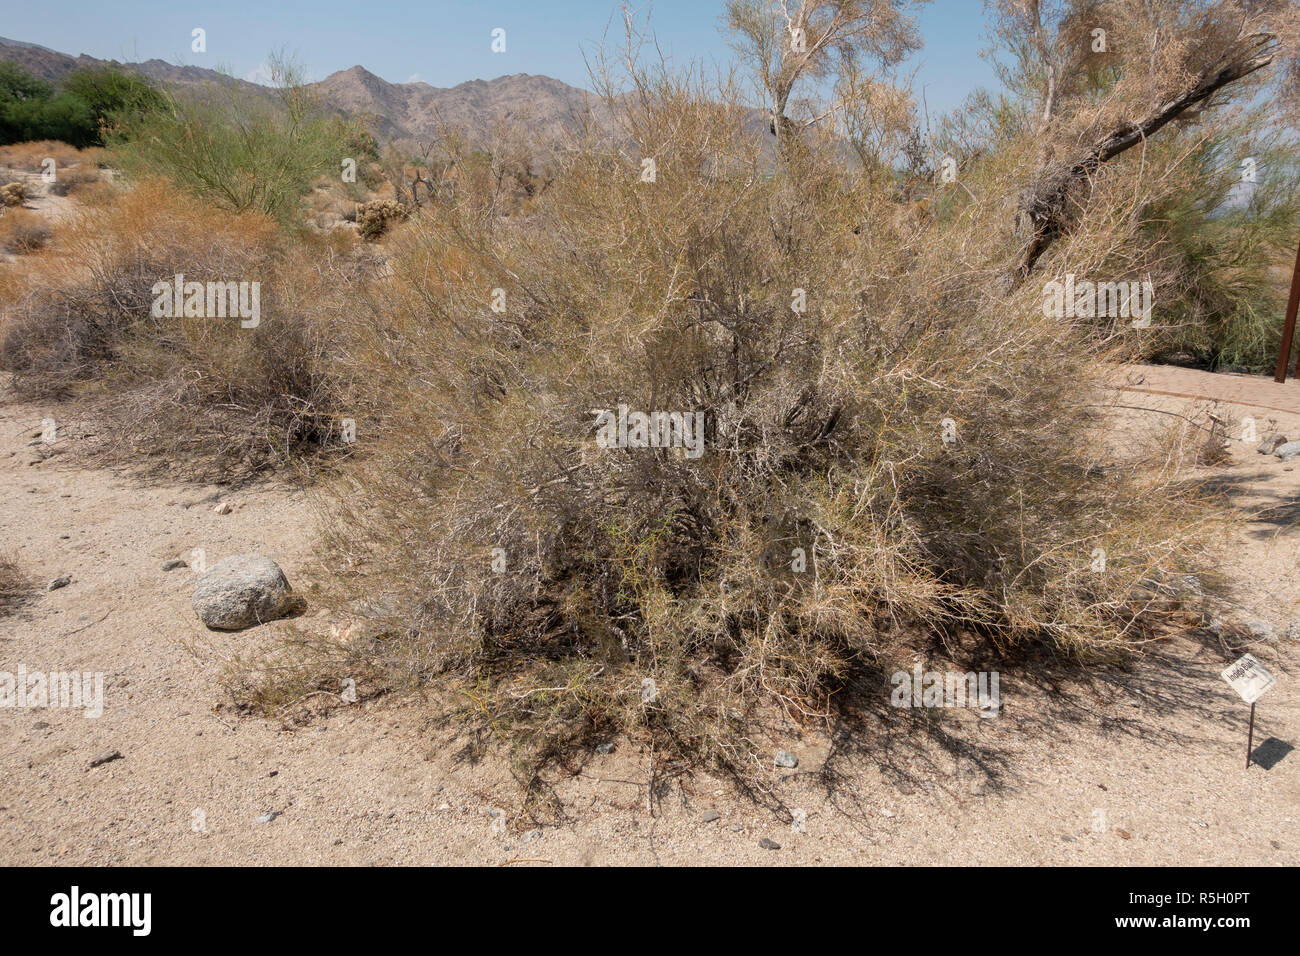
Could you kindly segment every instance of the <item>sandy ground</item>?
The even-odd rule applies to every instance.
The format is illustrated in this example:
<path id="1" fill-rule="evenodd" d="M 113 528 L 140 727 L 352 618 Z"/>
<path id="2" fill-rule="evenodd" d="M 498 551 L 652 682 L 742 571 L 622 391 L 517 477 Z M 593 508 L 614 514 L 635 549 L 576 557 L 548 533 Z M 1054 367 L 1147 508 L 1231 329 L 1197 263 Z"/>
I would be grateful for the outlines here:
<path id="1" fill-rule="evenodd" d="M 310 503 L 298 488 L 268 485 L 227 495 L 212 487 L 143 485 L 29 446 L 43 419 L 69 410 L 0 405 L 0 544 L 43 589 L 19 615 L 0 620 L 0 670 L 103 672 L 105 711 L 97 720 L 67 709 L 0 709 L 0 863 L 9 864 L 887 864 L 1300 864 L 1300 715 L 1295 673 L 1300 642 L 1286 639 L 1285 626 L 1300 616 L 1299 469 L 1237 440 L 1230 463 L 1213 471 L 1239 513 L 1229 566 L 1242 616 L 1267 620 L 1281 639 L 1252 648 L 1280 680 L 1258 706 L 1255 767 L 1244 769 L 1247 707 L 1219 677 L 1225 655 L 1213 637 L 1197 632 L 1165 642 L 1131 670 L 1084 678 L 1067 671 L 1002 672 L 1002 714 L 986 721 L 968 709 L 918 712 L 883 707 L 853 736 L 818 728 L 782 744 L 799 757 L 799 768 L 772 772 L 769 792 L 739 795 L 727 781 L 660 768 L 653 794 L 648 786 L 650 757 L 624 741 L 609 755 L 592 754 L 578 775 L 560 788 L 567 820 L 542 827 L 520 813 L 507 769 L 497 760 L 471 764 L 427 728 L 427 710 L 411 700 L 384 700 L 345 708 L 303 727 L 229 715 L 218 679 L 224 660 L 275 639 L 285 621 L 230 635 L 206 631 L 189 610 L 193 571 L 161 571 L 162 562 L 203 548 L 209 560 L 255 550 L 276 558 L 297 590 L 308 592 L 315 566 Z M 1269 420 L 1300 439 L 1300 384 L 1167 368 L 1141 368 L 1125 378 L 1136 425 L 1218 402 L 1218 414 Z M 72 583 L 46 593 L 44 583 L 65 574 Z M 122 758 L 91 768 L 93 758 L 113 750 Z M 212 510 L 222 500 L 235 507 L 223 517 Z M 492 823 L 497 807 L 505 810 L 505 827 Z"/>

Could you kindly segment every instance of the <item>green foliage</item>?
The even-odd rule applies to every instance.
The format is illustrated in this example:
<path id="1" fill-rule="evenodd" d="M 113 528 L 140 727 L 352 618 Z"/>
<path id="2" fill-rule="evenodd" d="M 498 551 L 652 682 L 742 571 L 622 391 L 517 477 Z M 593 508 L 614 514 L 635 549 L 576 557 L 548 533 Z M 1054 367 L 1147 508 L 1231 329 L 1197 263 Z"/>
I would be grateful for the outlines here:
<path id="1" fill-rule="evenodd" d="M 138 111 L 160 108 L 164 102 L 163 96 L 142 77 L 105 67 L 78 69 L 63 81 L 62 88 L 64 92 L 80 98 L 87 104 L 98 122 L 106 123 L 127 111 Z"/>
<path id="2" fill-rule="evenodd" d="M 342 158 L 373 151 L 373 144 L 360 129 L 336 117 L 324 115 L 304 89 L 297 69 L 278 60 L 275 69 L 278 86 L 272 95 L 264 95 L 229 79 L 190 94 L 167 94 L 159 106 L 126 118 L 110 139 L 120 166 L 129 174 L 161 176 L 223 208 L 237 212 L 258 211 L 287 224 L 300 209 L 302 198 L 320 175 L 337 175 Z"/>
<path id="3" fill-rule="evenodd" d="M 125 111 L 146 109 L 161 103 L 161 95 L 141 77 L 107 67 L 78 70 L 68 76 L 58 89 L 28 73 L 14 62 L 0 63 L 0 145 L 37 140 L 58 140 L 78 148 L 103 144 L 103 130 L 114 125 Z"/>
<path id="4" fill-rule="evenodd" d="M 1190 351 L 1212 367 L 1233 366 L 1261 372 L 1273 367 L 1283 322 L 1288 266 L 1300 231 L 1300 171 L 1289 143 L 1271 139 L 1254 127 L 1243 137 L 1228 130 L 1203 142 L 1191 157 L 1197 172 L 1191 187 L 1150 211 L 1148 232 L 1169 244 L 1180 274 L 1176 299 L 1163 302 L 1167 324 L 1178 331 L 1170 346 Z M 1243 181 L 1245 160 L 1253 161 L 1254 182 Z"/>

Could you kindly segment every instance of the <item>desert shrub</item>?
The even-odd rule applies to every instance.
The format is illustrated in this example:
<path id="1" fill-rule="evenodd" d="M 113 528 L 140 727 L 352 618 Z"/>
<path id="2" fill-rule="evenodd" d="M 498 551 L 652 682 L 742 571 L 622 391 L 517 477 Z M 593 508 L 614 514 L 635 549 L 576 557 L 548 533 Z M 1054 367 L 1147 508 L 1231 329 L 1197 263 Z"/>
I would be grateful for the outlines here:
<path id="1" fill-rule="evenodd" d="M 142 76 L 109 67 L 89 67 L 75 70 L 61 81 L 60 88 L 64 93 L 78 98 L 87 104 L 100 132 L 95 141 L 102 143 L 102 129 L 113 125 L 122 120 L 146 111 L 162 108 L 166 104 L 163 95 Z"/>
<path id="2" fill-rule="evenodd" d="M 408 208 L 393 200 L 379 199 L 357 205 L 354 218 L 361 238 L 368 241 L 374 241 L 383 236 L 393 225 L 406 219 L 409 215 Z"/>
<path id="3" fill-rule="evenodd" d="M 1170 333 L 1159 345 L 1166 349 L 1192 351 L 1210 368 L 1226 365 L 1261 371 L 1272 368 L 1276 359 L 1300 219 L 1300 169 L 1288 144 L 1268 141 L 1266 132 L 1253 142 L 1249 134 L 1262 128 L 1263 122 L 1249 118 L 1239 121 L 1232 132 L 1223 131 L 1196 144 L 1189 159 L 1197 171 L 1184 188 L 1149 212 L 1146 232 L 1151 241 L 1169 246 L 1174 270 L 1164 304 L 1164 325 Z M 1251 180 L 1243 181 L 1243 157 L 1249 158 Z"/>
<path id="4" fill-rule="evenodd" d="M 24 255 L 39 251 L 45 247 L 53 237 L 53 232 L 43 218 L 36 213 L 23 209 L 11 209 L 0 215 L 0 248 L 14 255 Z"/>
<path id="5" fill-rule="evenodd" d="M 161 96 L 141 77 L 107 67 L 74 70 L 57 88 L 33 77 L 12 61 L 0 62 L 0 145 L 39 140 L 58 140 L 79 148 L 101 143 L 104 129 L 132 111 L 147 109 L 161 102 Z"/>
<path id="6" fill-rule="evenodd" d="M 165 183 L 149 182 L 84 211 L 68 226 L 65 265 L 28 289 L 10 309 L 0 360 L 14 375 L 14 394 L 29 399 L 80 394 L 94 400 L 113 437 L 94 448 L 101 457 L 147 469 L 169 469 L 237 479 L 338 442 L 334 379 L 324 355 L 331 296 L 349 280 L 341 257 L 311 249 L 282 247 L 275 224 L 262 215 L 221 212 Z M 155 316 L 156 284 L 181 273 L 187 281 L 260 283 L 260 323 L 244 328 L 239 317 Z"/>
<path id="7" fill-rule="evenodd" d="M 292 224 L 316 178 L 326 174 L 338 177 L 340 161 L 358 146 L 356 128 L 319 110 L 293 68 L 282 64 L 277 67 L 279 82 L 273 95 L 248 91 L 233 79 L 215 83 L 195 92 L 168 94 L 163 106 L 121 120 L 110 139 L 116 160 L 128 175 L 162 176 L 211 203 L 234 212 L 258 211 L 284 224 Z"/>
<path id="8" fill-rule="evenodd" d="M 944 218 L 901 216 L 891 183 L 845 170 L 839 142 L 810 133 L 777 177 L 732 90 L 702 90 L 668 76 L 640 77 L 629 95 L 607 98 L 617 135 L 570 143 L 527 216 L 503 220 L 490 192 L 463 190 L 453 202 L 433 204 L 393 246 L 388 281 L 339 330 L 367 438 L 328 535 L 341 605 L 381 593 L 384 609 L 369 613 L 375 638 L 347 651 L 383 667 L 391 687 L 443 681 L 462 692 L 466 715 L 518 750 L 524 781 L 600 733 L 644 735 L 660 754 L 692 754 L 746 774 L 762 763 L 750 722 L 763 713 L 803 722 L 834 719 L 850 689 L 867 685 L 911 650 L 944 641 L 984 661 L 1021 646 L 1093 660 L 1121 657 L 1158 628 L 1142 583 L 1175 568 L 1200 546 L 1194 524 L 1162 484 L 1125 469 L 1101 471 L 1095 438 L 1105 400 L 1096 362 L 1141 348 L 1131 337 L 1100 345 L 1089 328 L 1044 317 L 1039 290 L 1005 283 L 1013 248 L 1006 165 L 974 170 Z M 593 411 L 700 412 L 704 451 L 598 447 Z M 1078 244 L 1073 265 L 1080 273 L 1102 262 L 1111 250 Z M 1106 549 L 1107 574 L 1089 570 L 1094 549 Z M 642 181 L 643 156 L 657 160 L 656 180 Z"/>
<path id="9" fill-rule="evenodd" d="M 100 174 L 96 166 L 79 166 L 57 169 L 55 180 L 47 186 L 50 193 L 57 196 L 68 196 L 90 183 L 99 182 Z"/>
<path id="10" fill-rule="evenodd" d="M 0 206 L 9 207 L 20 207 L 25 202 L 27 193 L 25 184 L 19 181 L 13 181 L 0 186 Z"/>

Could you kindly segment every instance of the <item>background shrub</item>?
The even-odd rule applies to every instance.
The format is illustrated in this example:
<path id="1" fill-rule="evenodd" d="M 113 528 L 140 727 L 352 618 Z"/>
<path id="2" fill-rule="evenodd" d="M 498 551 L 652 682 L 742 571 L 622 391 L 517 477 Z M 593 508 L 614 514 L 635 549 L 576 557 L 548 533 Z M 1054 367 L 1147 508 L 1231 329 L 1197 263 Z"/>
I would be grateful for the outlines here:
<path id="1" fill-rule="evenodd" d="M 317 178 L 328 174 L 338 180 L 341 160 L 366 147 L 360 129 L 321 112 L 302 85 L 297 69 L 278 60 L 274 68 L 278 85 L 274 97 L 248 91 L 232 79 L 194 92 L 167 94 L 162 106 L 123 119 L 111 136 L 115 160 L 128 175 L 161 176 L 217 206 L 234 212 L 259 212 L 287 226 L 295 222 L 303 201 Z"/>

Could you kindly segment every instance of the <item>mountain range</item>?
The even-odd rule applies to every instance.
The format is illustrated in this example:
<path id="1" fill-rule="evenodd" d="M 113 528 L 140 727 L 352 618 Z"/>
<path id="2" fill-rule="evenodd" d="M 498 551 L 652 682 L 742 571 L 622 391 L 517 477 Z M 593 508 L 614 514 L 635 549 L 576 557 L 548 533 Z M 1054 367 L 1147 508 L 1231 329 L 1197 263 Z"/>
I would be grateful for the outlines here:
<path id="1" fill-rule="evenodd" d="M 431 141 L 442 128 L 461 128 L 472 138 L 487 137 L 501 122 L 522 121 L 535 143 L 554 142 L 563 131 L 573 129 L 589 103 L 596 102 L 592 93 L 544 75 L 515 74 L 488 80 L 475 79 L 449 88 L 438 88 L 422 82 L 391 83 L 357 65 L 307 85 L 323 106 L 349 115 L 368 116 L 379 140 Z M 34 44 L 0 37 L 0 60 L 12 60 L 40 79 L 56 83 L 75 69 L 107 66 L 136 72 L 157 85 L 179 90 L 215 81 L 232 82 L 257 96 L 273 96 L 271 88 L 226 76 L 214 70 L 193 66 L 177 66 L 156 58 L 133 64 L 81 55 L 75 57 Z"/>

